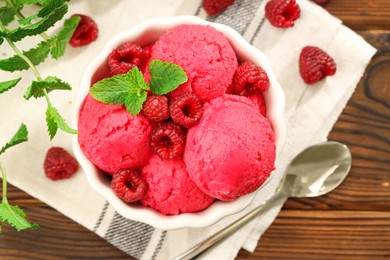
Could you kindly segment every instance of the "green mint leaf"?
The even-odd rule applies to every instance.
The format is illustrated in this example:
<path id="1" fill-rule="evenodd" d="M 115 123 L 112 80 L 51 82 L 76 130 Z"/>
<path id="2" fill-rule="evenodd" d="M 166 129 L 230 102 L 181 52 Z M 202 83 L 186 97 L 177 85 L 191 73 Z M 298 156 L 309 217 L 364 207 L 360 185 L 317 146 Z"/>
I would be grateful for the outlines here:
<path id="1" fill-rule="evenodd" d="M 6 222 L 15 228 L 19 231 L 26 229 L 38 229 L 40 225 L 32 223 L 31 223 L 27 220 L 25 212 L 20 208 L 17 206 L 10 205 L 8 202 L 2 202 L 0 205 L 0 221 L 5 222 Z"/>
<path id="2" fill-rule="evenodd" d="M 51 106 L 49 106 L 46 111 L 46 120 L 48 131 L 50 138 L 50 140 L 52 140 L 56 134 L 58 129 L 58 127 L 54 119 L 55 115 L 52 115 L 56 113 L 51 111 Z"/>
<path id="3" fill-rule="evenodd" d="M 68 6 L 65 4 L 57 8 L 52 11 L 51 13 L 44 17 L 39 21 L 33 24 L 24 27 L 20 27 L 10 31 L 7 33 L 7 37 L 11 39 L 14 43 L 22 39 L 27 36 L 30 36 L 37 35 L 46 31 L 51 27 L 58 21 L 61 20 L 68 10 Z"/>
<path id="4" fill-rule="evenodd" d="M 93 98 L 107 104 L 114 104 L 125 105 L 128 112 L 134 116 L 138 114 L 142 108 L 142 104 L 146 101 L 147 91 L 145 91 L 150 89 L 143 76 L 142 72 L 136 67 L 134 67 L 126 74 L 122 74 L 116 75 L 110 78 L 106 78 L 94 84 L 89 91 Z"/>
<path id="5" fill-rule="evenodd" d="M 29 25 L 27 24 L 31 23 L 31 21 L 38 18 L 38 15 L 36 14 L 33 15 L 22 19 L 18 19 L 18 23 L 21 25 Z"/>
<path id="6" fill-rule="evenodd" d="M 137 67 L 132 68 L 127 74 L 127 78 L 129 82 L 130 87 L 129 87 L 127 95 L 125 97 L 125 105 L 128 112 L 134 116 L 135 116 L 142 110 L 142 106 L 146 99 L 147 95 L 147 90 L 150 90 L 149 86 L 146 82 L 142 73 Z"/>
<path id="7" fill-rule="evenodd" d="M 64 131 L 71 134 L 77 134 L 77 131 L 71 128 L 65 121 L 59 113 L 56 108 L 52 106 L 48 106 L 47 110 L 46 111 L 46 120 L 50 137 L 50 139 L 53 139 L 58 129 L 59 128 Z"/>
<path id="8" fill-rule="evenodd" d="M 44 0 L 41 2 L 42 6 L 38 13 L 37 12 L 38 17 L 45 17 L 48 15 L 49 15 L 55 10 L 65 4 L 66 1 L 62 0 Z"/>
<path id="9" fill-rule="evenodd" d="M 69 41 L 73 34 L 81 19 L 79 16 L 75 16 L 65 20 L 64 25 L 60 32 L 58 34 L 54 41 L 52 51 L 51 49 L 51 54 L 53 58 L 57 59 L 62 56 L 64 55 L 66 47 L 68 46 Z"/>
<path id="10" fill-rule="evenodd" d="M 9 90 L 17 85 L 17 84 L 21 79 L 22 78 L 17 78 L 17 79 L 1 82 L 0 83 L 0 94 L 8 90 Z"/>
<path id="11" fill-rule="evenodd" d="M 38 4 L 38 3 L 42 5 L 42 2 L 45 0 L 14 0 L 14 5 L 18 7 L 19 6 L 25 5 L 28 4 Z"/>
<path id="12" fill-rule="evenodd" d="M 3 24 L 5 26 L 7 25 L 14 20 L 15 13 L 14 9 L 5 6 L 0 8 L 0 20 Z"/>
<path id="13" fill-rule="evenodd" d="M 49 40 L 47 41 L 43 41 L 39 43 L 37 47 L 23 52 L 24 55 L 29 58 L 34 65 L 37 65 L 44 61 L 50 51 L 50 47 L 53 41 Z M 6 71 L 11 71 L 9 72 L 24 70 L 29 69 L 29 65 L 21 58 L 16 55 L 7 59 L 0 60 L 0 69 Z"/>
<path id="14" fill-rule="evenodd" d="M 137 93 L 131 93 L 126 97 L 125 104 L 127 111 L 134 116 L 136 116 L 142 110 L 142 106 L 145 101 L 147 97 L 147 91 L 143 90 L 141 90 Z"/>
<path id="15" fill-rule="evenodd" d="M 139 67 L 134 67 L 126 74 L 130 85 L 132 88 L 145 90 L 149 90 L 150 88 L 148 84 L 146 82 L 142 73 L 138 68 Z"/>
<path id="16" fill-rule="evenodd" d="M 181 84 L 185 83 L 188 79 L 186 74 L 184 70 L 179 66 L 175 64 L 158 60 L 151 60 L 149 67 L 149 72 L 151 76 L 150 81 L 150 87 L 153 93 L 159 95 L 163 95 L 168 93 L 174 90 Z"/>
<path id="17" fill-rule="evenodd" d="M 92 87 L 89 92 L 93 98 L 104 103 L 109 104 L 116 104 L 123 105 L 130 86 L 129 85 L 128 79 L 126 74 L 119 74 L 110 78 L 106 78 L 100 81 L 95 83 Z"/>
<path id="18" fill-rule="evenodd" d="M 71 86 L 67 83 L 56 77 L 50 76 L 49 76 L 43 80 L 39 81 L 33 81 L 30 87 L 29 87 L 24 95 L 24 98 L 28 100 L 32 97 L 37 98 L 44 96 L 45 96 L 44 91 L 45 89 L 47 93 L 48 93 L 54 90 L 71 90 Z"/>
<path id="19" fill-rule="evenodd" d="M 0 154 L 4 153 L 7 149 L 20 143 L 24 142 L 28 140 L 28 132 L 27 128 L 25 124 L 21 124 L 21 125 L 15 134 L 10 141 L 5 144 L 0 150 Z"/>

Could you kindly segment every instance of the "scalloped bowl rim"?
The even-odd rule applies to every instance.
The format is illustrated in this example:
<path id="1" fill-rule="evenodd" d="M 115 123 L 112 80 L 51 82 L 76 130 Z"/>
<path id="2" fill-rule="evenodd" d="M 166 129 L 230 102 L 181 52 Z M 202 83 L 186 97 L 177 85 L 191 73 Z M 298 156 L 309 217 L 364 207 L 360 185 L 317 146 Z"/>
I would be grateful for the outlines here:
<path id="1" fill-rule="evenodd" d="M 148 20 L 126 31 L 120 33 L 111 38 L 101 51 L 87 67 L 84 72 L 79 90 L 74 101 L 72 112 L 72 126 L 76 128 L 80 109 L 90 87 L 91 79 L 97 69 L 106 59 L 109 53 L 120 44 L 126 41 L 134 40 L 152 28 L 154 30 L 165 31 L 170 28 L 183 24 L 194 24 L 209 25 L 221 32 L 226 36 L 236 52 L 238 56 L 243 57 L 259 65 L 267 72 L 271 86 L 265 95 L 267 110 L 267 117 L 270 121 L 275 131 L 276 140 L 277 154 L 281 149 L 286 137 L 286 131 L 284 117 L 284 113 L 285 99 L 283 91 L 280 85 L 273 74 L 271 65 L 263 53 L 251 45 L 235 30 L 225 25 L 206 21 L 200 18 L 192 16 L 178 16 L 170 18 L 156 18 Z M 177 229 L 187 227 L 205 227 L 213 224 L 227 216 L 239 212 L 249 205 L 258 191 L 268 183 L 274 174 L 272 174 L 261 187 L 255 191 L 239 198 L 231 202 L 215 201 L 212 205 L 203 211 L 191 213 L 186 213 L 178 215 L 166 216 L 146 207 L 137 207 L 131 206 L 120 199 L 116 196 L 111 187 L 101 180 L 99 171 L 84 155 L 79 145 L 77 135 L 72 137 L 72 143 L 74 154 L 85 173 L 90 186 L 110 203 L 117 212 L 126 218 L 136 221 L 146 223 L 154 227 L 166 230 Z M 272 105 L 266 100 L 273 100 Z"/>

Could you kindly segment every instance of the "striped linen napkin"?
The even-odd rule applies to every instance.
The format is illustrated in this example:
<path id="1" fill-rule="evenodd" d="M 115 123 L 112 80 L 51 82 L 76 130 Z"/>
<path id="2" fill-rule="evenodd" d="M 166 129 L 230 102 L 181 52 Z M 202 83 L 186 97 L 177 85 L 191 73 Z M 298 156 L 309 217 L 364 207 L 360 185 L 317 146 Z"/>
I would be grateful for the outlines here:
<path id="1" fill-rule="evenodd" d="M 68 49 L 66 55 L 58 62 L 49 60 L 38 67 L 43 75 L 57 75 L 71 84 L 74 88 L 73 92 L 52 93 L 52 100 L 69 123 L 72 100 L 80 83 L 83 70 L 112 36 L 150 18 L 183 15 L 195 15 L 210 21 L 222 23 L 233 27 L 250 43 L 264 52 L 270 60 L 277 78 L 285 91 L 286 99 L 286 118 L 288 130 L 288 136 L 285 144 L 277 159 L 277 168 L 275 176 L 267 186 L 259 192 L 251 205 L 244 211 L 226 218 L 208 228 L 188 228 L 170 231 L 155 229 L 148 225 L 123 218 L 99 195 L 90 187 L 81 171 L 70 179 L 57 182 L 50 181 L 44 175 L 42 167 L 44 155 L 50 146 L 61 146 L 71 152 L 71 136 L 61 133 L 51 142 L 47 136 L 44 116 L 45 104 L 39 100 L 26 102 L 22 99 L 23 89 L 10 91 L 0 95 L 0 111 L 8 111 L 8 107 L 19 107 L 11 113 L 0 113 L 0 122 L 8 122 L 0 125 L 1 138 L 7 141 L 22 121 L 26 123 L 30 132 L 30 141 L 8 151 L 1 160 L 9 175 L 10 183 L 36 197 L 97 234 L 128 254 L 138 259 L 170 259 L 224 227 L 258 205 L 273 194 L 289 161 L 300 151 L 311 144 L 325 141 L 329 132 L 352 94 L 375 50 L 359 36 L 343 25 L 341 21 L 327 13 L 323 8 L 306 0 L 296 0 L 301 8 L 301 15 L 294 27 L 287 29 L 279 29 L 272 26 L 264 16 L 265 0 L 238 0 L 220 15 L 209 18 L 201 7 L 201 0 L 158 0 L 128 1 L 124 0 L 90 1 L 70 1 L 68 17 L 75 13 L 87 14 L 97 22 L 100 31 L 98 40 L 87 47 Z M 241 248 L 253 251 L 256 247 L 260 237 L 276 217 L 282 205 L 276 205 L 271 210 L 249 223 L 238 232 L 202 257 L 206 259 L 233 259 Z M 334 58 L 337 65 L 337 74 L 311 86 L 306 85 L 300 77 L 298 69 L 298 59 L 300 51 L 305 45 L 315 45 L 325 50 Z M 20 85 L 27 85 L 33 77 L 29 73 L 23 73 L 23 79 Z M 7 55 L 11 54 L 11 49 L 2 46 L 3 52 Z M 0 71 L 0 77 L 5 80 L 11 76 Z M 29 115 L 24 111 L 34 111 L 34 116 Z"/>

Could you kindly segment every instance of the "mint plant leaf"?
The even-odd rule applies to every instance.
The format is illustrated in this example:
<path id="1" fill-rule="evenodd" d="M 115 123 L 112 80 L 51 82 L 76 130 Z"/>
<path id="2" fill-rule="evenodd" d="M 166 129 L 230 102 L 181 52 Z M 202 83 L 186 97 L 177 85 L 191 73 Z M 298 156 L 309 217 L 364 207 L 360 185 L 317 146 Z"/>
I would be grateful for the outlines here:
<path id="1" fill-rule="evenodd" d="M 135 88 L 145 90 L 149 90 L 150 88 L 146 81 L 145 81 L 144 77 L 142 73 L 138 68 L 139 67 L 134 67 L 126 74 L 129 81 L 130 86 L 133 88 Z"/>
<path id="2" fill-rule="evenodd" d="M 42 6 L 38 13 L 37 14 L 38 17 L 44 17 L 51 14 L 53 11 L 65 4 L 66 1 L 62 0 L 45 0 L 41 1 Z"/>
<path id="3" fill-rule="evenodd" d="M 47 110 L 46 111 L 46 120 L 50 137 L 50 139 L 53 139 L 58 129 L 59 128 L 64 131 L 71 134 L 77 134 L 77 131 L 73 129 L 69 126 L 68 125 L 59 113 L 56 108 L 52 106 L 48 106 Z"/>
<path id="4" fill-rule="evenodd" d="M 30 36 L 37 35 L 46 31 L 51 27 L 58 21 L 61 20 L 68 10 L 68 6 L 66 5 L 61 5 L 61 6 L 55 9 L 48 15 L 43 18 L 39 21 L 33 24 L 23 27 L 19 27 L 13 30 L 12 30 L 7 33 L 7 37 L 11 39 L 14 43 L 22 39 L 27 36 Z"/>
<path id="5" fill-rule="evenodd" d="M 140 112 L 142 108 L 142 104 L 145 102 L 147 94 L 147 90 L 149 90 L 149 86 L 145 80 L 141 71 L 137 67 L 133 67 L 127 74 L 119 74 L 114 76 L 110 78 L 106 78 L 98 82 L 93 85 L 89 92 L 93 98 L 104 103 L 110 104 L 114 104 L 125 105 L 128 112 L 135 116 Z"/>
<path id="6" fill-rule="evenodd" d="M 147 93 L 145 90 L 141 90 L 137 93 L 134 93 L 130 94 L 126 97 L 125 104 L 127 111 L 134 116 L 136 116 L 142 110 L 142 106 L 145 101 L 147 97 Z"/>
<path id="7" fill-rule="evenodd" d="M 130 87 L 128 78 L 127 74 L 119 74 L 110 78 L 106 78 L 98 82 L 93 85 L 89 92 L 93 98 L 104 103 L 109 104 L 117 104 L 121 105 L 125 104 L 125 99 L 127 95 L 128 91 Z"/>
<path id="8" fill-rule="evenodd" d="M 9 90 L 17 85 L 17 84 L 21 79 L 22 78 L 17 78 L 17 79 L 5 81 L 4 82 L 0 82 L 0 94 L 8 90 Z"/>
<path id="9" fill-rule="evenodd" d="M 54 90 L 71 90 L 71 86 L 67 83 L 56 77 L 50 76 L 49 76 L 43 80 L 39 81 L 33 81 L 30 87 L 29 87 L 24 95 L 24 98 L 28 100 L 32 97 L 37 98 L 44 96 L 45 96 L 44 91 L 45 89 L 47 93 L 48 93 Z"/>
<path id="10" fill-rule="evenodd" d="M 12 8 L 4 6 L 0 8 L 0 20 L 3 24 L 5 26 L 7 25 L 14 20 L 15 12 Z"/>
<path id="11" fill-rule="evenodd" d="M 27 51 L 24 51 L 23 54 L 28 58 L 29 58 L 33 65 L 37 65 L 44 61 L 50 52 L 51 40 L 47 40 L 49 41 L 44 41 L 40 42 L 36 48 L 33 48 Z M 14 56 L 6 59 L 0 60 L 0 69 L 2 70 L 11 72 L 29 69 L 29 65 L 23 59 L 16 55 Z"/>
<path id="12" fill-rule="evenodd" d="M 19 231 L 26 229 L 38 229 L 40 225 L 33 223 L 31 223 L 27 220 L 26 215 L 22 209 L 17 206 L 13 206 L 6 202 L 4 204 L 4 202 L 0 204 L 0 221 L 5 222 L 6 222 L 15 228 Z"/>
<path id="13" fill-rule="evenodd" d="M 17 7 L 19 7 L 23 5 L 30 4 L 38 4 L 38 3 L 42 5 L 42 2 L 46 0 L 14 0 L 14 5 Z"/>
<path id="14" fill-rule="evenodd" d="M 69 41 L 73 34 L 81 19 L 81 17 L 77 16 L 75 16 L 65 20 L 64 25 L 60 32 L 58 34 L 54 41 L 52 51 L 51 49 L 51 54 L 53 58 L 57 59 L 62 56 L 64 55 L 66 47 L 68 46 Z"/>
<path id="15" fill-rule="evenodd" d="M 25 124 L 21 124 L 19 128 L 15 134 L 11 139 L 11 140 L 4 145 L 0 150 L 0 154 L 4 153 L 7 149 L 20 143 L 24 142 L 28 140 L 28 132 L 27 128 Z"/>
<path id="16" fill-rule="evenodd" d="M 46 111 L 46 122 L 48 130 L 49 136 L 50 136 L 50 140 L 52 140 L 56 134 L 58 129 L 58 127 L 54 119 L 54 117 L 53 113 L 50 108 L 52 107 L 50 106 L 49 106 Z"/>
<path id="17" fill-rule="evenodd" d="M 22 19 L 18 19 L 18 23 L 21 25 L 29 25 L 27 24 L 31 23 L 31 21 L 39 17 L 37 16 L 39 15 L 35 14 L 33 15 Z"/>
<path id="18" fill-rule="evenodd" d="M 175 64 L 158 60 L 151 60 L 149 67 L 149 72 L 151 76 L 150 81 L 150 87 L 153 93 L 159 95 L 163 95 L 168 93 L 174 90 L 181 84 L 185 83 L 188 79 L 186 74 L 184 70 L 179 66 Z"/>

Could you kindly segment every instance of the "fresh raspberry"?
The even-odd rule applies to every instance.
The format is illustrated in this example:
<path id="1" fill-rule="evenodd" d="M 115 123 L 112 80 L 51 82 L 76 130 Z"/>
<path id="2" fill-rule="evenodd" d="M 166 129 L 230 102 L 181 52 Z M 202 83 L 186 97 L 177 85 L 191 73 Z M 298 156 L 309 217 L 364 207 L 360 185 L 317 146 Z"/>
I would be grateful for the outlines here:
<path id="1" fill-rule="evenodd" d="M 222 12 L 228 7 L 233 4 L 235 0 L 203 0 L 203 7 L 207 14 L 210 15 L 216 15 Z"/>
<path id="2" fill-rule="evenodd" d="M 124 74 L 126 73 L 136 65 L 140 70 L 146 60 L 146 56 L 144 51 L 142 47 L 137 44 L 130 42 L 125 42 L 109 54 L 107 62 L 111 75 Z"/>
<path id="3" fill-rule="evenodd" d="M 194 94 L 190 92 L 187 92 L 180 95 L 173 99 L 169 108 L 172 120 L 181 125 L 187 128 L 189 128 L 197 124 L 201 117 L 202 117 L 203 113 L 202 105 L 198 97 Z"/>
<path id="4" fill-rule="evenodd" d="M 151 146 L 154 151 L 163 159 L 174 159 L 180 157 L 184 149 L 185 143 L 185 133 L 181 126 L 172 121 L 168 121 L 170 122 L 165 122 L 158 125 L 152 134 L 151 139 Z"/>
<path id="5" fill-rule="evenodd" d="M 145 180 L 141 178 L 140 174 L 139 174 L 134 170 L 124 170 L 113 174 L 113 177 L 111 182 L 111 186 L 117 196 L 126 202 L 131 203 L 142 199 L 145 194 L 147 190 L 148 186 Z"/>
<path id="6" fill-rule="evenodd" d="M 79 166 L 75 158 L 65 150 L 60 147 L 51 147 L 47 152 L 44 162 L 44 171 L 47 177 L 55 181 L 57 180 L 66 179 L 72 177 L 78 170 Z"/>
<path id="7" fill-rule="evenodd" d="M 152 95 L 148 95 L 148 96 L 145 102 L 144 102 L 142 110 L 143 114 L 151 120 L 156 122 L 160 122 L 165 120 L 169 118 L 170 114 L 168 104 L 168 99 L 166 96 Z"/>
<path id="8" fill-rule="evenodd" d="M 336 69 L 336 65 L 333 59 L 326 52 L 319 48 L 314 46 L 307 46 L 302 49 L 300 54 L 299 63 L 299 68 L 300 74 L 302 78 L 306 83 L 311 84 L 321 80 L 327 76 L 335 75 Z"/>
<path id="9" fill-rule="evenodd" d="M 298 4 L 293 0 L 271 0 L 266 4 L 265 11 L 265 15 L 272 25 L 276 27 L 282 28 L 286 28 L 294 26 L 294 21 L 300 17 L 300 8 Z"/>
<path id="10" fill-rule="evenodd" d="M 77 16 L 81 17 L 81 19 L 72 36 L 69 42 L 71 46 L 76 47 L 84 46 L 89 44 L 97 39 L 98 35 L 98 27 L 94 20 L 90 17 L 86 15 L 78 14 L 74 14 L 76 15 L 72 15 L 72 17 Z"/>
<path id="11" fill-rule="evenodd" d="M 256 65 L 249 61 L 245 61 L 238 67 L 233 78 L 232 84 L 228 92 L 235 94 L 248 96 L 258 91 L 264 92 L 268 89 L 269 85 L 269 80 L 266 72 L 260 67 Z"/>

